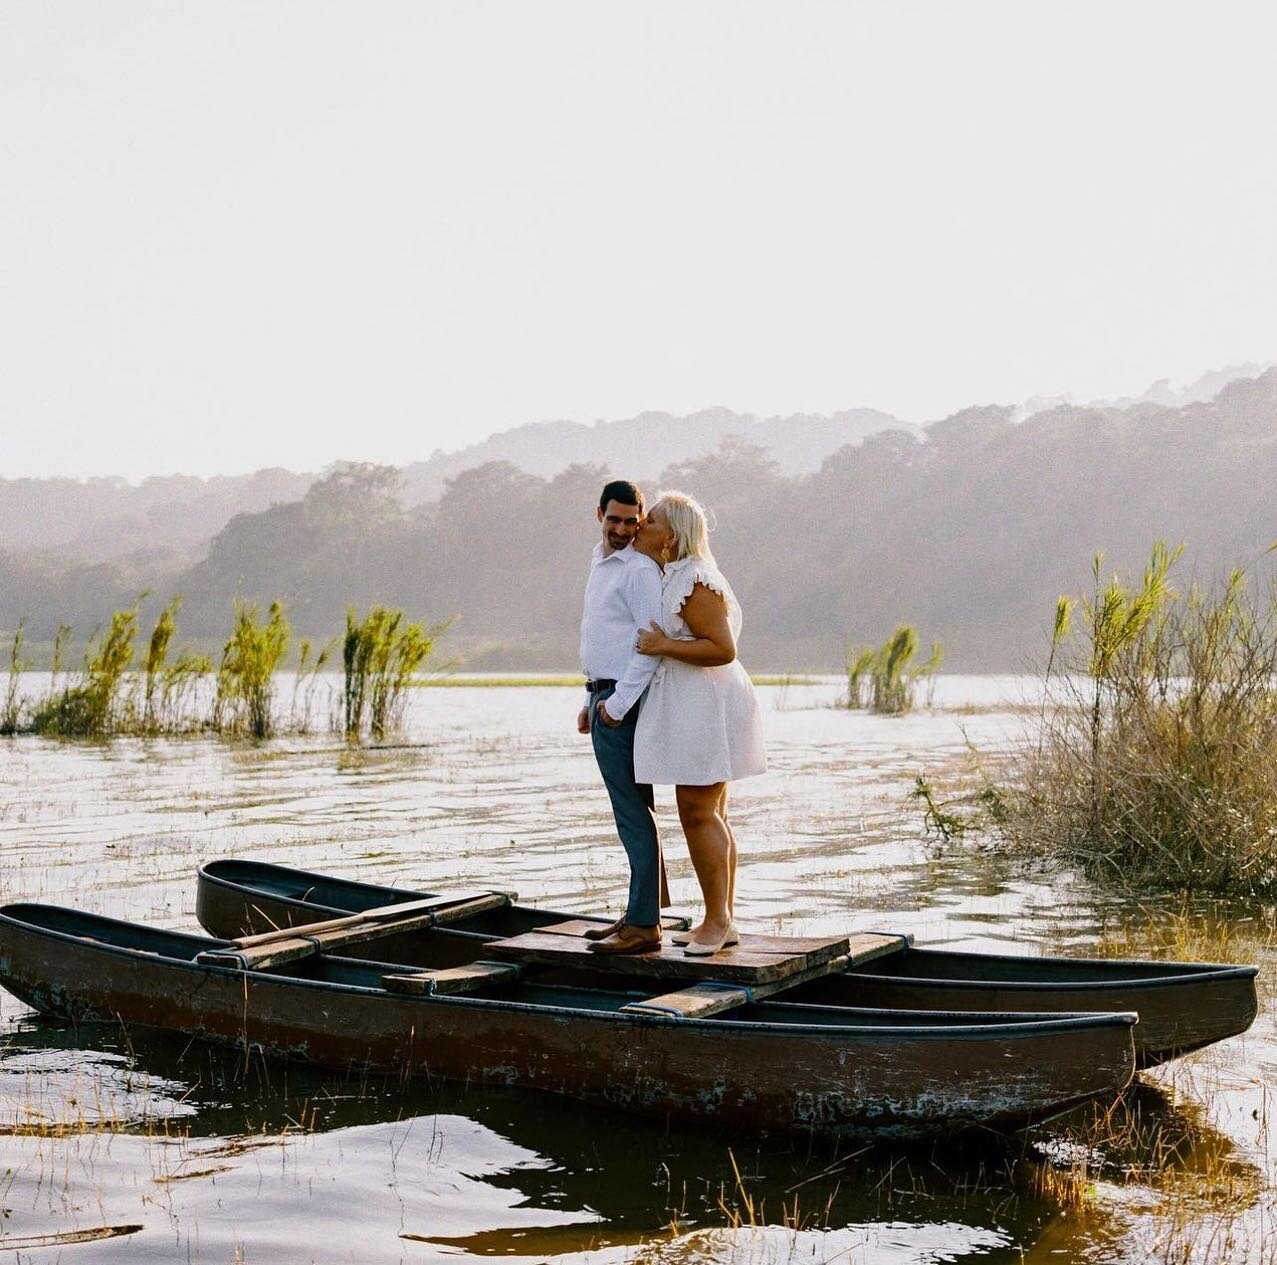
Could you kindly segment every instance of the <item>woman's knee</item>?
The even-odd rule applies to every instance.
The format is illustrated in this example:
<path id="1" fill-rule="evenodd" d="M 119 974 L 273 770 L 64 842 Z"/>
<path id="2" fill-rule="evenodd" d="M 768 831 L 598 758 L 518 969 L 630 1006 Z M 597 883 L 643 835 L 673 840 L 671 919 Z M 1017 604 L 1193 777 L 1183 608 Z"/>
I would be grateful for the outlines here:
<path id="1" fill-rule="evenodd" d="M 676 800 L 680 821 L 686 830 L 701 828 L 717 823 L 722 824 L 722 819 L 719 812 L 719 787 L 687 787 L 681 786 L 676 789 Z"/>

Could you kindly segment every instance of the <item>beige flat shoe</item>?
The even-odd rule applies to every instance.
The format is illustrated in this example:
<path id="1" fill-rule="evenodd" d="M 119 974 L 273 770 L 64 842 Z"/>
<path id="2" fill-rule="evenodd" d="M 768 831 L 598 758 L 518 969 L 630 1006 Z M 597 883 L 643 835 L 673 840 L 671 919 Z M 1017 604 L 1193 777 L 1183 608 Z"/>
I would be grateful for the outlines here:
<path id="1" fill-rule="evenodd" d="M 692 933 L 687 931 L 670 934 L 669 939 L 672 944 L 679 946 L 686 946 L 692 942 Z M 731 947 L 739 944 L 739 934 L 733 924 L 729 931 L 722 947 Z"/>
<path id="2" fill-rule="evenodd" d="M 715 954 L 726 947 L 739 943 L 739 936 L 733 924 L 727 929 L 719 940 L 708 942 L 702 942 L 690 938 L 684 948 L 684 956 L 699 957 L 707 957 Z"/>

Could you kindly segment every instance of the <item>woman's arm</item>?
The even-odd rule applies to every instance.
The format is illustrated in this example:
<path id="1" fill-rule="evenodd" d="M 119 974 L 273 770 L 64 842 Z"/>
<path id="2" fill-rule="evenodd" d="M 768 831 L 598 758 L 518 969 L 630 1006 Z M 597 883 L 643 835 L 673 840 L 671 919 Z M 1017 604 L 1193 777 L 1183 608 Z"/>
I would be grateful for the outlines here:
<path id="1" fill-rule="evenodd" d="M 682 615 L 695 640 L 670 639 L 654 621 L 650 629 L 639 631 L 637 649 L 643 654 L 668 657 L 697 666 L 721 666 L 733 662 L 736 656 L 736 645 L 729 625 L 726 600 L 703 584 L 697 583 L 682 607 Z"/>

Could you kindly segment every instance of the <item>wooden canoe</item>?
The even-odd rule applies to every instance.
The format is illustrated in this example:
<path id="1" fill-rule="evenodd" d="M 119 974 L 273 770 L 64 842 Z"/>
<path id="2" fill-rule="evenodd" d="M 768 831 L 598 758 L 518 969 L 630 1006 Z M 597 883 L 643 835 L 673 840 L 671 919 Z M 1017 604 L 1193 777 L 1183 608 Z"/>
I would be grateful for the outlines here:
<path id="1" fill-rule="evenodd" d="M 992 955 L 910 947 L 903 937 L 899 951 L 799 987 L 787 998 L 817 1005 L 957 1012 L 1137 1012 L 1141 1018 L 1134 1037 L 1138 1065 L 1146 1068 L 1247 1030 L 1257 1014 L 1256 967 L 1243 965 Z M 213 861 L 200 868 L 197 883 L 197 917 L 209 934 L 227 937 L 352 913 L 395 901 L 426 898 L 429 894 L 367 884 L 262 862 L 230 859 Z M 455 924 L 451 950 L 458 964 L 482 955 L 473 941 L 519 935 L 582 915 L 513 904 Z M 416 964 L 421 947 L 412 933 L 379 941 L 375 953 L 381 960 Z M 430 954 L 449 951 L 436 944 Z"/>
<path id="2" fill-rule="evenodd" d="M 538 1088 L 670 1119 L 752 1132 L 778 1131 L 831 1139 L 871 1136 L 914 1137 L 978 1127 L 1010 1130 L 1050 1116 L 1088 1098 L 1116 1095 L 1134 1073 L 1133 1015 L 954 1015 L 845 1009 L 762 1001 L 701 1019 L 631 1008 L 647 994 L 616 980 L 610 988 L 552 985 L 529 978 L 469 995 L 406 995 L 387 990 L 382 979 L 403 966 L 320 954 L 262 972 L 200 963 L 196 955 L 226 948 L 228 941 L 145 927 L 49 905 L 15 904 L 0 908 L 0 984 L 40 1012 L 72 1021 L 116 1020 L 130 1029 L 163 1029 L 323 1066 Z M 445 929 L 419 932 L 421 956 L 456 936 Z"/>

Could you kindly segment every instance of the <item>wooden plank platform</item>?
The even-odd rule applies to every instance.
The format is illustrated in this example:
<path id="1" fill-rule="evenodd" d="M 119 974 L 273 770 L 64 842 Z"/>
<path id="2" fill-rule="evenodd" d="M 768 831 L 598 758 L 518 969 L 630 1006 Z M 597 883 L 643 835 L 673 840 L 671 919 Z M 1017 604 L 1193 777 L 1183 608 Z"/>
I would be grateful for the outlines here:
<path id="1" fill-rule="evenodd" d="M 578 924 L 557 924 L 557 930 L 543 929 L 486 945 L 485 952 L 523 962 L 534 962 L 657 979 L 716 980 L 755 985 L 780 981 L 848 954 L 850 946 L 847 938 L 787 938 L 742 936 L 740 944 L 709 957 L 685 956 L 682 947 L 666 943 L 658 950 L 632 955 L 611 955 L 590 953 L 580 931 L 566 931 L 562 928 Z M 580 922 L 582 930 L 595 924 Z"/>

